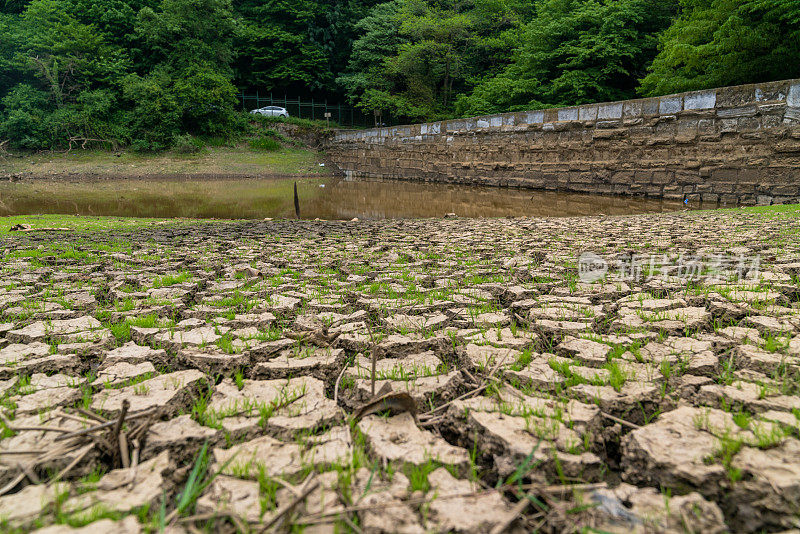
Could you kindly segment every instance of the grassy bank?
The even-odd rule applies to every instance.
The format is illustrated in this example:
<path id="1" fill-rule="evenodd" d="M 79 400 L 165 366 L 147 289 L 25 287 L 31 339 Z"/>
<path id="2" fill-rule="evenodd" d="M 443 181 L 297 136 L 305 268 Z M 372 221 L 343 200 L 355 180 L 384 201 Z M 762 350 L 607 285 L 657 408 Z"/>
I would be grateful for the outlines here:
<path id="1" fill-rule="evenodd" d="M 125 150 L 116 152 L 89 150 L 74 150 L 68 153 L 45 153 L 25 155 L 10 155 L 0 159 L 0 175 L 19 174 L 45 177 L 50 176 L 67 175 L 79 177 L 83 175 L 90 176 L 172 175 L 177 174 L 237 174 L 254 175 L 277 174 L 326 174 L 328 169 L 319 166 L 319 156 L 317 152 L 307 148 L 286 146 L 273 151 L 258 150 L 251 148 L 246 142 L 232 146 L 207 146 L 197 153 L 188 154 L 173 150 L 156 154 L 143 154 Z"/>

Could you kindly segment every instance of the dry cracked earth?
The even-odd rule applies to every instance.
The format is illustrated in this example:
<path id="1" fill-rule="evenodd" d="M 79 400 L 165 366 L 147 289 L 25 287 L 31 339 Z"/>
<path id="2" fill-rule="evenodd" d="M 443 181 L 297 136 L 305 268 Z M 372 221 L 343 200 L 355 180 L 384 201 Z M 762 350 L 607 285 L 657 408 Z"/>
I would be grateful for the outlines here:
<path id="1" fill-rule="evenodd" d="M 800 230 L 795 215 L 739 211 L 568 219 L 458 219 L 363 222 L 292 221 L 143 224 L 140 228 L 92 232 L 25 232 L 2 236 L 0 289 L 0 530 L 12 532 L 403 532 L 670 532 L 781 531 L 800 527 Z M 682 257 L 699 254 L 758 255 L 762 263 L 737 277 L 712 277 L 708 267 L 689 279 L 673 265 Z M 588 250 L 610 259 L 609 278 L 591 284 L 580 281 L 576 260 Z M 652 253 L 666 254 L 667 264 L 630 280 L 615 271 L 632 256 Z"/>

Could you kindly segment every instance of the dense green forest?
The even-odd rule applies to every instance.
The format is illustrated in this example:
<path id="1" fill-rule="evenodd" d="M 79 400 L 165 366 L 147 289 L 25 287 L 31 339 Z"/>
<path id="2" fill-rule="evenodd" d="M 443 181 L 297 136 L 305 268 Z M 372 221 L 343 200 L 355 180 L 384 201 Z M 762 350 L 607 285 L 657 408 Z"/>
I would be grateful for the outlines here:
<path id="1" fill-rule="evenodd" d="M 726 85 L 800 77 L 800 1 L 794 0 L 137 0 L 0 0 L 0 141 L 15 149 L 57 149 L 78 138 L 100 139 L 139 150 L 161 150 L 185 138 L 227 138 L 249 127 L 237 94 L 257 91 L 351 103 L 369 113 L 378 108 L 398 120 L 414 121 L 621 99 Z"/>

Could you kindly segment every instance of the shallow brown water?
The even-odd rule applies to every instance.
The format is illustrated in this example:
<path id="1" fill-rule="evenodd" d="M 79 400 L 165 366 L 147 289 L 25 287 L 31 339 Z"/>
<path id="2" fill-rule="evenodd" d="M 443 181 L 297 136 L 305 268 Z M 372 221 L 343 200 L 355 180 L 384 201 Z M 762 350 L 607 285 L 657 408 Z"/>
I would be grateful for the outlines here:
<path id="1" fill-rule="evenodd" d="M 305 177 L 297 180 L 302 218 L 349 219 L 356 217 L 364 219 L 440 217 L 450 213 L 465 217 L 617 215 L 681 210 L 687 207 L 678 201 L 549 192 L 490 187 L 386 181 L 346 181 Z M 50 213 L 144 217 L 239 218 L 294 217 L 292 179 L 227 179 L 181 180 L 138 179 L 134 180 L 92 180 L 88 181 L 38 180 L 0 183 L 0 215 L 21 215 Z M 689 208 L 699 208 L 699 204 L 690 204 Z"/>

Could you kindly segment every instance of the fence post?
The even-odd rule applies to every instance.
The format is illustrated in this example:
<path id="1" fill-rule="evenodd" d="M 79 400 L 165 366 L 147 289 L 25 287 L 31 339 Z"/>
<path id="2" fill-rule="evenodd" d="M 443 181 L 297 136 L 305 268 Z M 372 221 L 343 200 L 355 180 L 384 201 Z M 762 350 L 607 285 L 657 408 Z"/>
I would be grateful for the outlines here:
<path id="1" fill-rule="evenodd" d="M 312 96 L 311 101 L 311 117 L 313 121 L 315 117 L 314 112 L 314 100 Z"/>

